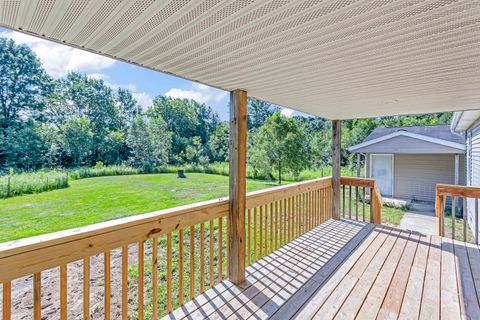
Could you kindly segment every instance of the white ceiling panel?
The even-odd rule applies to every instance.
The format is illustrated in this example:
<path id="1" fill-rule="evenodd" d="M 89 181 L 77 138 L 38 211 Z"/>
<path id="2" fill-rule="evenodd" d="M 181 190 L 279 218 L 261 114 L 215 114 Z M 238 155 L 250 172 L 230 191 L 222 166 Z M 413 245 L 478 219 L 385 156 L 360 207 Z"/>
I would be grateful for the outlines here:
<path id="1" fill-rule="evenodd" d="M 480 0 L 235 0 L 170 0 L 0 0 L 0 25 L 17 30 L 227 90 L 246 89 L 249 95 L 304 112 L 332 119 L 345 119 L 392 115 L 480 109 Z"/>

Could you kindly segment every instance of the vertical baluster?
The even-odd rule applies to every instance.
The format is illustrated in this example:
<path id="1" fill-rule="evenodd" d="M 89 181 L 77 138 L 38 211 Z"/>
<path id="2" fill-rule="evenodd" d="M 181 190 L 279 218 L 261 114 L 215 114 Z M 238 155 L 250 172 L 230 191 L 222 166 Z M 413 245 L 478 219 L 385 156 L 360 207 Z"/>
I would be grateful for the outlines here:
<path id="1" fill-rule="evenodd" d="M 346 189 L 345 185 L 342 185 L 342 199 L 343 197 L 342 204 L 342 208 L 343 218 L 345 218 L 346 210 L 346 196 L 345 187 Z"/>
<path id="2" fill-rule="evenodd" d="M 225 270 L 228 270 L 229 252 L 229 239 L 230 235 L 229 230 L 229 224 L 230 222 L 227 216 L 226 221 L 226 249 Z"/>
<path id="3" fill-rule="evenodd" d="M 83 319 L 85 320 L 89 320 L 90 318 L 90 257 L 87 257 L 83 259 Z"/>
<path id="4" fill-rule="evenodd" d="M 283 243 L 283 231 L 284 227 L 283 216 L 284 211 L 283 204 L 283 199 L 278 202 L 279 212 L 279 245 L 277 245 L 277 247 L 281 247 Z"/>
<path id="5" fill-rule="evenodd" d="M 111 286 L 110 257 L 110 251 L 105 251 L 104 254 L 104 301 L 105 319 L 110 319 L 110 315 L 111 305 L 110 303 L 111 299 Z"/>
<path id="6" fill-rule="evenodd" d="M 462 217 L 463 219 L 463 239 L 465 243 L 467 240 L 467 227 L 466 222 L 467 214 L 466 205 L 467 207 L 466 199 L 467 201 L 466 197 L 461 198 L 463 199 Z"/>
<path id="7" fill-rule="evenodd" d="M 276 240 L 275 233 L 275 221 L 276 223 L 275 214 L 275 202 L 273 202 L 272 205 L 271 210 L 272 210 L 270 222 L 271 226 L 271 239 L 272 239 L 270 252 L 273 252 L 275 249 L 275 238 Z"/>
<path id="8" fill-rule="evenodd" d="M 41 320 L 41 273 L 35 273 L 34 275 L 33 282 L 34 302 L 34 319 L 37 320 Z"/>
<path id="9" fill-rule="evenodd" d="M 287 199 L 287 207 L 288 221 L 288 225 L 287 240 L 288 242 L 292 241 L 292 225 L 293 227 L 292 218 L 292 199 L 291 197 Z"/>
<path id="10" fill-rule="evenodd" d="M 364 186 L 362 190 L 363 191 L 362 194 L 362 208 L 363 206 L 362 214 L 363 220 L 361 220 L 365 222 L 365 208 L 366 210 L 365 202 L 366 198 L 365 194 L 366 190 Z"/>
<path id="11" fill-rule="evenodd" d="M 199 247 L 200 253 L 200 293 L 204 293 L 205 289 L 205 253 L 204 234 L 205 228 L 204 223 L 201 223 L 200 226 L 200 249 Z"/>
<path id="12" fill-rule="evenodd" d="M 60 267 L 60 319 L 62 320 L 66 320 L 67 318 L 67 269 L 67 265 L 63 263 Z"/>
<path id="13" fill-rule="evenodd" d="M 299 195 L 296 195 L 295 198 L 295 214 L 296 218 L 295 233 L 295 238 L 298 238 L 300 234 L 300 222 L 299 205 Z"/>
<path id="14" fill-rule="evenodd" d="M 259 250 L 259 257 L 262 258 L 263 256 L 263 231 L 264 233 L 263 226 L 263 206 L 260 206 L 259 209 L 259 245 L 260 243 Z"/>
<path id="15" fill-rule="evenodd" d="M 223 263 L 223 219 L 221 216 L 218 220 L 218 226 L 219 224 L 218 231 L 218 240 L 219 246 L 218 251 L 218 278 L 219 284 L 223 279 L 223 271 L 222 267 Z"/>
<path id="16" fill-rule="evenodd" d="M 195 296 L 195 226 L 191 226 L 190 229 L 190 300 L 193 300 Z M 228 249 L 228 244 L 227 247 Z"/>
<path id="17" fill-rule="evenodd" d="M 283 224 L 283 244 L 285 245 L 287 242 L 288 219 L 287 218 L 287 199 L 282 199 L 283 207 L 282 211 L 284 223 Z"/>
<path id="18" fill-rule="evenodd" d="M 279 203 L 277 200 L 275 203 L 275 221 L 274 225 L 275 229 L 275 250 L 279 248 Z"/>
<path id="19" fill-rule="evenodd" d="M 123 247 L 122 245 L 122 320 L 128 320 L 128 245 L 124 245 Z"/>
<path id="20" fill-rule="evenodd" d="M 159 237 L 155 236 L 152 239 L 152 293 L 153 315 L 153 319 L 156 320 L 158 319 L 158 238 Z"/>
<path id="21" fill-rule="evenodd" d="M 312 216 L 311 199 L 311 192 L 307 192 L 306 197 L 307 197 L 306 200 L 307 218 L 307 231 L 310 231 L 312 227 Z"/>
<path id="22" fill-rule="evenodd" d="M 250 265 L 251 263 L 251 209 L 248 209 L 246 210 L 247 214 L 247 265 Z"/>
<path id="23" fill-rule="evenodd" d="M 370 188 L 370 217 L 370 223 L 373 223 L 373 202 L 374 188 Z"/>
<path id="24" fill-rule="evenodd" d="M 357 185 L 355 188 L 355 195 L 356 203 L 355 207 L 356 221 L 358 221 L 358 215 L 359 199 L 359 195 L 358 193 L 359 189 Z"/>
<path id="25" fill-rule="evenodd" d="M 184 303 L 184 232 L 182 227 L 180 230 L 179 228 L 179 276 L 178 274 L 179 280 L 179 304 L 181 307 Z"/>
<path id="26" fill-rule="evenodd" d="M 11 320 L 11 282 L 4 282 L 3 285 L 2 299 L 3 303 L 2 307 L 4 308 L 2 310 L 3 320 Z"/>
<path id="27" fill-rule="evenodd" d="M 475 203 L 475 238 L 475 242 L 478 246 L 479 242 L 479 212 L 478 207 L 479 209 L 479 202 L 478 204 L 479 199 L 474 199 Z"/>
<path id="28" fill-rule="evenodd" d="M 144 318 L 144 241 L 142 240 L 138 242 L 138 320 L 143 320 Z"/>
<path id="29" fill-rule="evenodd" d="M 167 312 L 170 313 L 173 311 L 172 304 L 172 234 L 170 231 L 167 235 Z"/>
<path id="30" fill-rule="evenodd" d="M 349 202 L 348 200 L 349 204 L 349 219 L 353 218 L 352 217 L 352 187 L 353 186 L 349 185 Z"/>
<path id="31" fill-rule="evenodd" d="M 269 225 L 271 222 L 269 219 L 269 210 L 270 206 L 267 204 L 265 207 L 265 255 L 268 255 L 269 253 L 269 240 L 271 236 L 272 235 L 268 233 Z"/>
<path id="32" fill-rule="evenodd" d="M 452 212 L 451 216 L 452 220 L 452 239 L 455 239 L 455 230 L 456 210 L 456 197 L 452 197 Z"/>
<path id="33" fill-rule="evenodd" d="M 210 277 L 209 281 L 210 283 L 210 287 L 213 288 L 214 284 L 214 221 L 210 219 L 209 226 L 210 231 L 209 236 L 209 254 L 210 258 L 209 263 L 209 273 Z"/>
<path id="34" fill-rule="evenodd" d="M 257 207 L 256 207 L 252 210 L 254 210 L 253 214 L 254 226 L 253 238 L 254 254 L 254 262 L 257 261 L 257 224 Z"/>
<path id="35" fill-rule="evenodd" d="M 442 229 L 442 236 L 445 236 L 445 211 L 446 207 L 447 195 L 446 195 L 441 198 L 443 198 L 441 211 L 442 217 L 441 221 L 442 223 L 441 227 Z"/>

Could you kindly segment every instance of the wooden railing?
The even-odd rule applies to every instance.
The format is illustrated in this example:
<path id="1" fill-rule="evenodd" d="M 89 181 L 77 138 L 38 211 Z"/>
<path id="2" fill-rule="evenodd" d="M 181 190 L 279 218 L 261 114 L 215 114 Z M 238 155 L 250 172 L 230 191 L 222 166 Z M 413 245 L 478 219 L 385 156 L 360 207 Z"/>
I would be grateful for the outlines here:
<path id="1" fill-rule="evenodd" d="M 342 192 L 341 201 L 341 211 L 342 217 L 352 219 L 359 221 L 366 221 L 377 224 L 381 224 L 381 213 L 383 201 L 374 179 L 353 177 L 341 177 L 341 194 Z"/>
<path id="2" fill-rule="evenodd" d="M 58 318 L 128 318 L 130 314 L 139 319 L 155 319 L 171 311 L 221 281 L 226 275 L 228 259 L 228 199 L 222 198 L 74 229 L 0 244 L 0 282 L 2 286 L 2 312 L 4 320 L 13 318 L 11 307 L 14 299 L 33 299 L 24 304 L 33 305 L 33 311 L 26 317 L 40 320 L 42 316 L 42 298 L 48 294 L 58 295 Z M 247 196 L 246 228 L 247 238 L 246 262 L 251 263 L 301 235 L 331 217 L 331 178 L 323 178 L 250 193 Z M 31 281 L 32 294 L 12 298 L 13 287 L 19 282 Z M 113 287 L 111 282 L 117 278 L 117 286 Z M 94 287 L 102 289 L 92 294 Z M 48 283 L 48 289 L 56 292 L 45 292 Z"/>
<path id="3" fill-rule="evenodd" d="M 440 236 L 450 237 L 453 239 L 479 243 L 479 209 L 480 187 L 471 187 L 455 185 L 437 184 L 436 189 L 436 204 L 435 209 L 438 220 L 438 232 Z M 473 229 L 469 228 L 469 217 L 472 217 L 470 223 L 473 223 Z M 460 222 L 460 227 L 457 226 Z"/>

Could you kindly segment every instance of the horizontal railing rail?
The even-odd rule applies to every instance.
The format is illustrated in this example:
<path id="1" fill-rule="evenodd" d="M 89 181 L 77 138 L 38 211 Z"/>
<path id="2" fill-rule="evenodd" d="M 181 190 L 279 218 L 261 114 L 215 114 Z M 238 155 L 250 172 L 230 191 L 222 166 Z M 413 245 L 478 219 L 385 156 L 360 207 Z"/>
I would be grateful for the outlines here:
<path id="1" fill-rule="evenodd" d="M 99 304 L 103 306 L 103 317 L 108 318 L 113 314 L 112 305 L 119 306 L 118 314 L 125 320 L 132 311 L 141 319 L 145 317 L 155 319 L 192 299 L 209 287 L 221 282 L 226 274 L 228 259 L 228 219 L 229 201 L 227 197 L 178 207 L 35 237 L 0 244 L 0 280 L 2 284 L 2 306 L 3 320 L 11 319 L 12 286 L 17 278 L 32 277 L 33 319 L 41 319 L 43 283 L 50 281 L 55 283 L 54 287 L 59 287 L 59 319 L 66 319 L 71 316 L 89 319 Z M 327 177 L 248 193 L 246 200 L 247 263 L 255 261 L 306 232 L 331 217 L 331 178 Z M 80 276 L 75 285 L 81 284 L 82 290 L 73 299 L 81 299 L 80 311 L 69 305 L 71 298 L 69 287 L 72 272 Z M 92 294 L 92 278 L 101 266 L 103 293 Z M 120 277 L 121 288 L 112 290 L 112 278 Z M 117 303 L 112 303 L 112 299 L 118 299 Z M 99 302 L 99 296 L 104 300 Z"/>
<path id="2" fill-rule="evenodd" d="M 352 219 L 359 221 L 367 221 L 377 224 L 381 224 L 381 212 L 383 204 L 381 195 L 376 185 L 375 179 L 355 177 L 341 177 L 341 186 L 342 190 L 341 205 L 341 209 L 342 217 Z"/>
<path id="3" fill-rule="evenodd" d="M 455 240 L 462 240 L 468 242 L 472 242 L 479 243 L 479 209 L 480 187 L 476 187 L 444 184 L 437 184 L 436 189 L 436 199 L 435 212 L 438 219 L 438 235 L 449 237 Z"/>

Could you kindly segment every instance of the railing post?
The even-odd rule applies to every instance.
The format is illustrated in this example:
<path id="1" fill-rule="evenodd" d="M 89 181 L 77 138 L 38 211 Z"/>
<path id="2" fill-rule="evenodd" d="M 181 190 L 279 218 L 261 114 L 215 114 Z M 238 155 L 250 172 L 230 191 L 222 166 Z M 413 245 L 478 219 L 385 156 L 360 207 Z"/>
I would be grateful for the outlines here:
<path id="1" fill-rule="evenodd" d="M 444 209 L 442 204 L 443 198 L 441 194 L 439 193 L 438 189 L 436 189 L 435 208 L 435 213 L 438 219 L 438 234 L 439 236 L 443 236 L 443 230 L 442 226 L 443 222 L 443 211 Z"/>
<path id="2" fill-rule="evenodd" d="M 340 219 L 340 192 L 341 162 L 341 120 L 332 120 L 332 192 L 332 217 L 335 219 Z"/>
<path id="3" fill-rule="evenodd" d="M 229 212 L 228 216 L 229 222 L 229 236 L 228 277 L 233 283 L 238 284 L 245 281 L 245 219 L 246 197 L 246 132 L 247 128 L 246 124 L 247 120 L 247 95 L 246 91 L 236 89 L 230 93 L 230 132 L 229 177 Z"/>

